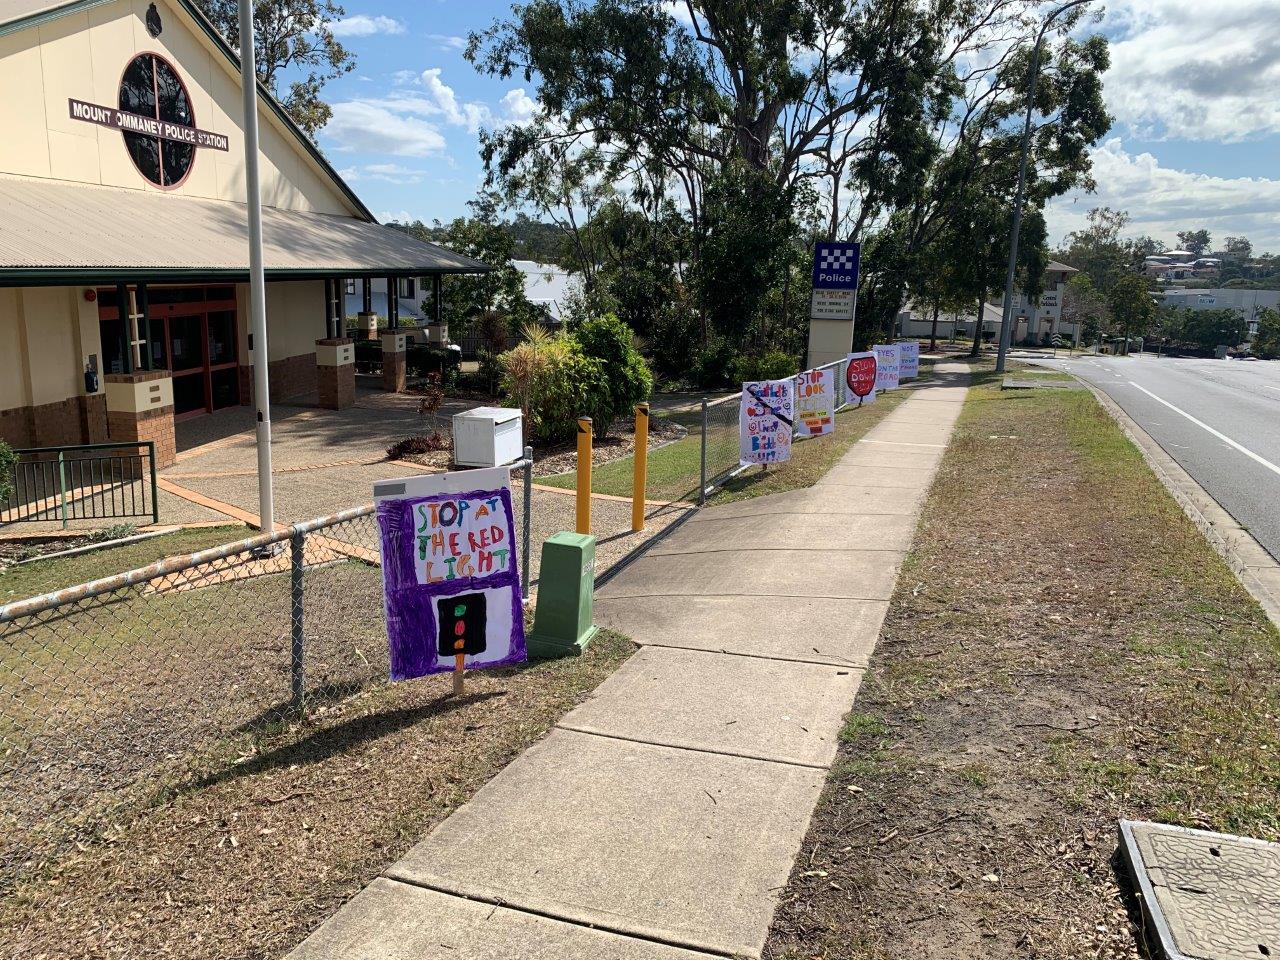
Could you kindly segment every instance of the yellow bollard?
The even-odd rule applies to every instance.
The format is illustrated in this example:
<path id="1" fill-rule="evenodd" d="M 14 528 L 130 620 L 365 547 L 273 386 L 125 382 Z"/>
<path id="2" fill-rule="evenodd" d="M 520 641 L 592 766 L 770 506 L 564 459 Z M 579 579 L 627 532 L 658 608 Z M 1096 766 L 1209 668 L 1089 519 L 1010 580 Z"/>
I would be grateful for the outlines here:
<path id="1" fill-rule="evenodd" d="M 591 417 L 578 418 L 577 435 L 577 478 L 576 501 L 576 532 L 580 534 L 591 534 L 592 446 L 593 427 Z"/>
<path id="2" fill-rule="evenodd" d="M 641 532 L 645 526 L 645 496 L 647 480 L 647 465 L 649 418 L 649 403 L 642 403 L 635 406 L 635 449 L 633 455 L 634 466 L 633 487 L 632 532 Z"/>

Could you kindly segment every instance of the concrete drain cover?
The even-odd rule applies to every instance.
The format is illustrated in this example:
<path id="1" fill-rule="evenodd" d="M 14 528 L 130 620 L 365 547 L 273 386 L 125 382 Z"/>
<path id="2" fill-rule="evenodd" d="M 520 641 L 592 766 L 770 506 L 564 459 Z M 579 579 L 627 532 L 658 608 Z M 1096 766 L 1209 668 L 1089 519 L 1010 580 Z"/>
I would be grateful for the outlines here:
<path id="1" fill-rule="evenodd" d="M 1270 957 L 1280 960 L 1280 845 L 1236 836 L 1146 822 L 1120 821 L 1120 846 L 1135 881 L 1148 926 L 1169 960 L 1259 960 Z"/>

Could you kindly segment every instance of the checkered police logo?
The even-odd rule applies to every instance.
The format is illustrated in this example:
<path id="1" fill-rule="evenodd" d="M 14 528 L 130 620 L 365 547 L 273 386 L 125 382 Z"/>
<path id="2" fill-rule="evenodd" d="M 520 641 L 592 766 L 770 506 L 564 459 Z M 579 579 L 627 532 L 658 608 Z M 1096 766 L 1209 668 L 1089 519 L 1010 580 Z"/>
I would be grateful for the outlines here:
<path id="1" fill-rule="evenodd" d="M 856 266 L 856 256 L 854 250 L 847 248 L 843 249 L 823 248 L 819 257 L 819 269 L 825 271 L 850 271 Z"/>

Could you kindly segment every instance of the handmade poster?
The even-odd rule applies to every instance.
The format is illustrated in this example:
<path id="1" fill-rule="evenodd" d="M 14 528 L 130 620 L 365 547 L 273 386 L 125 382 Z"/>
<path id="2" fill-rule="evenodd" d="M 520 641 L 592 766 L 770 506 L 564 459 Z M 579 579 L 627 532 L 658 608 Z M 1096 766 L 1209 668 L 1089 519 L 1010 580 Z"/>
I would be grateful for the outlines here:
<path id="1" fill-rule="evenodd" d="M 900 357 L 897 343 L 887 345 L 877 345 L 872 348 L 876 355 L 877 363 L 877 378 L 876 387 L 877 391 L 898 389 L 900 384 Z"/>
<path id="2" fill-rule="evenodd" d="M 849 353 L 846 360 L 846 385 L 849 391 L 850 398 L 855 398 L 858 406 L 875 401 L 876 395 L 877 371 L 877 358 L 874 351 Z M 854 403 L 854 399 L 849 399 L 849 403 Z"/>
<path id="3" fill-rule="evenodd" d="M 795 435 L 799 437 L 818 437 L 834 431 L 836 399 L 835 372 L 829 368 L 803 371 L 795 377 L 795 404 L 796 408 Z"/>
<path id="4" fill-rule="evenodd" d="M 744 465 L 777 463 L 790 460 L 793 425 L 795 418 L 795 400 L 794 379 L 788 378 L 783 380 L 761 381 L 744 383 L 740 411 L 740 463 Z"/>
<path id="5" fill-rule="evenodd" d="M 526 660 L 521 591 L 508 469 L 498 468 L 404 478 L 375 484 L 374 493 L 380 536 L 391 679 L 402 680 L 455 669 L 457 654 L 462 653 L 464 669 L 505 666 Z"/>
<path id="6" fill-rule="evenodd" d="M 911 379 L 918 377 L 919 371 L 919 341 L 904 341 L 897 344 L 899 352 L 899 372 L 900 380 Z"/>

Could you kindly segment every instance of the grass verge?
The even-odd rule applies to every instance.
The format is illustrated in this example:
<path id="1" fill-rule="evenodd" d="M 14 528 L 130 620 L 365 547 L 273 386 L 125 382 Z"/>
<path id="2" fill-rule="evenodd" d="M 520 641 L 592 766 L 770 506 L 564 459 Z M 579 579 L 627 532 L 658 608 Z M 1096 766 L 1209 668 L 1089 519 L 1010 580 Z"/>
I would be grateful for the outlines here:
<path id="1" fill-rule="evenodd" d="M 95 550 L 71 557 L 46 559 L 0 568 L 0 605 L 145 566 L 164 558 L 218 546 L 251 536 L 253 532 L 243 525 L 223 526 L 180 530 L 126 545 Z"/>
<path id="2" fill-rule="evenodd" d="M 516 670 L 482 671 L 469 675 L 467 696 L 457 701 L 448 696 L 450 676 L 441 675 L 374 689 L 319 711 L 313 721 L 271 736 L 228 743 L 229 761 L 210 761 L 153 788 L 144 799 L 76 851 L 44 866 L 41 875 L 13 889 L 0 903 L 0 955 L 54 957 L 161 956 L 180 944 L 184 957 L 213 959 L 281 956 L 478 789 L 625 660 L 635 647 L 621 636 L 603 630 L 582 658 L 534 662 Z"/>
<path id="3" fill-rule="evenodd" d="M 1137 958 L 1144 950 L 1113 866 L 1116 819 L 1141 817 L 1280 840 L 1280 636 L 1152 474 L 1135 448 L 1087 392 L 999 390 L 999 379 L 986 374 L 971 392 L 904 567 L 872 664 L 842 736 L 841 750 L 775 919 L 765 956 L 773 958 L 983 957 L 988 958 Z"/>
<path id="4" fill-rule="evenodd" d="M 721 503 L 812 486 L 856 442 L 911 395 L 911 387 L 879 394 L 875 403 L 862 408 L 852 407 L 836 415 L 836 430 L 830 436 L 793 444 L 791 461 L 764 471 L 753 468 L 725 482 L 707 502 Z M 651 452 L 647 468 L 646 499 L 666 502 L 696 500 L 701 471 L 701 416 L 696 413 L 684 415 L 680 422 L 691 429 L 690 435 Z M 739 437 L 736 404 L 730 403 L 712 409 L 715 413 L 708 430 L 708 472 L 713 476 L 737 465 Z M 594 467 L 592 475 L 592 492 L 630 498 L 633 488 L 634 460 L 631 455 Z M 540 479 L 541 483 L 572 490 L 577 482 L 575 471 Z M 921 364 L 920 384 L 931 376 L 931 363 Z"/>

